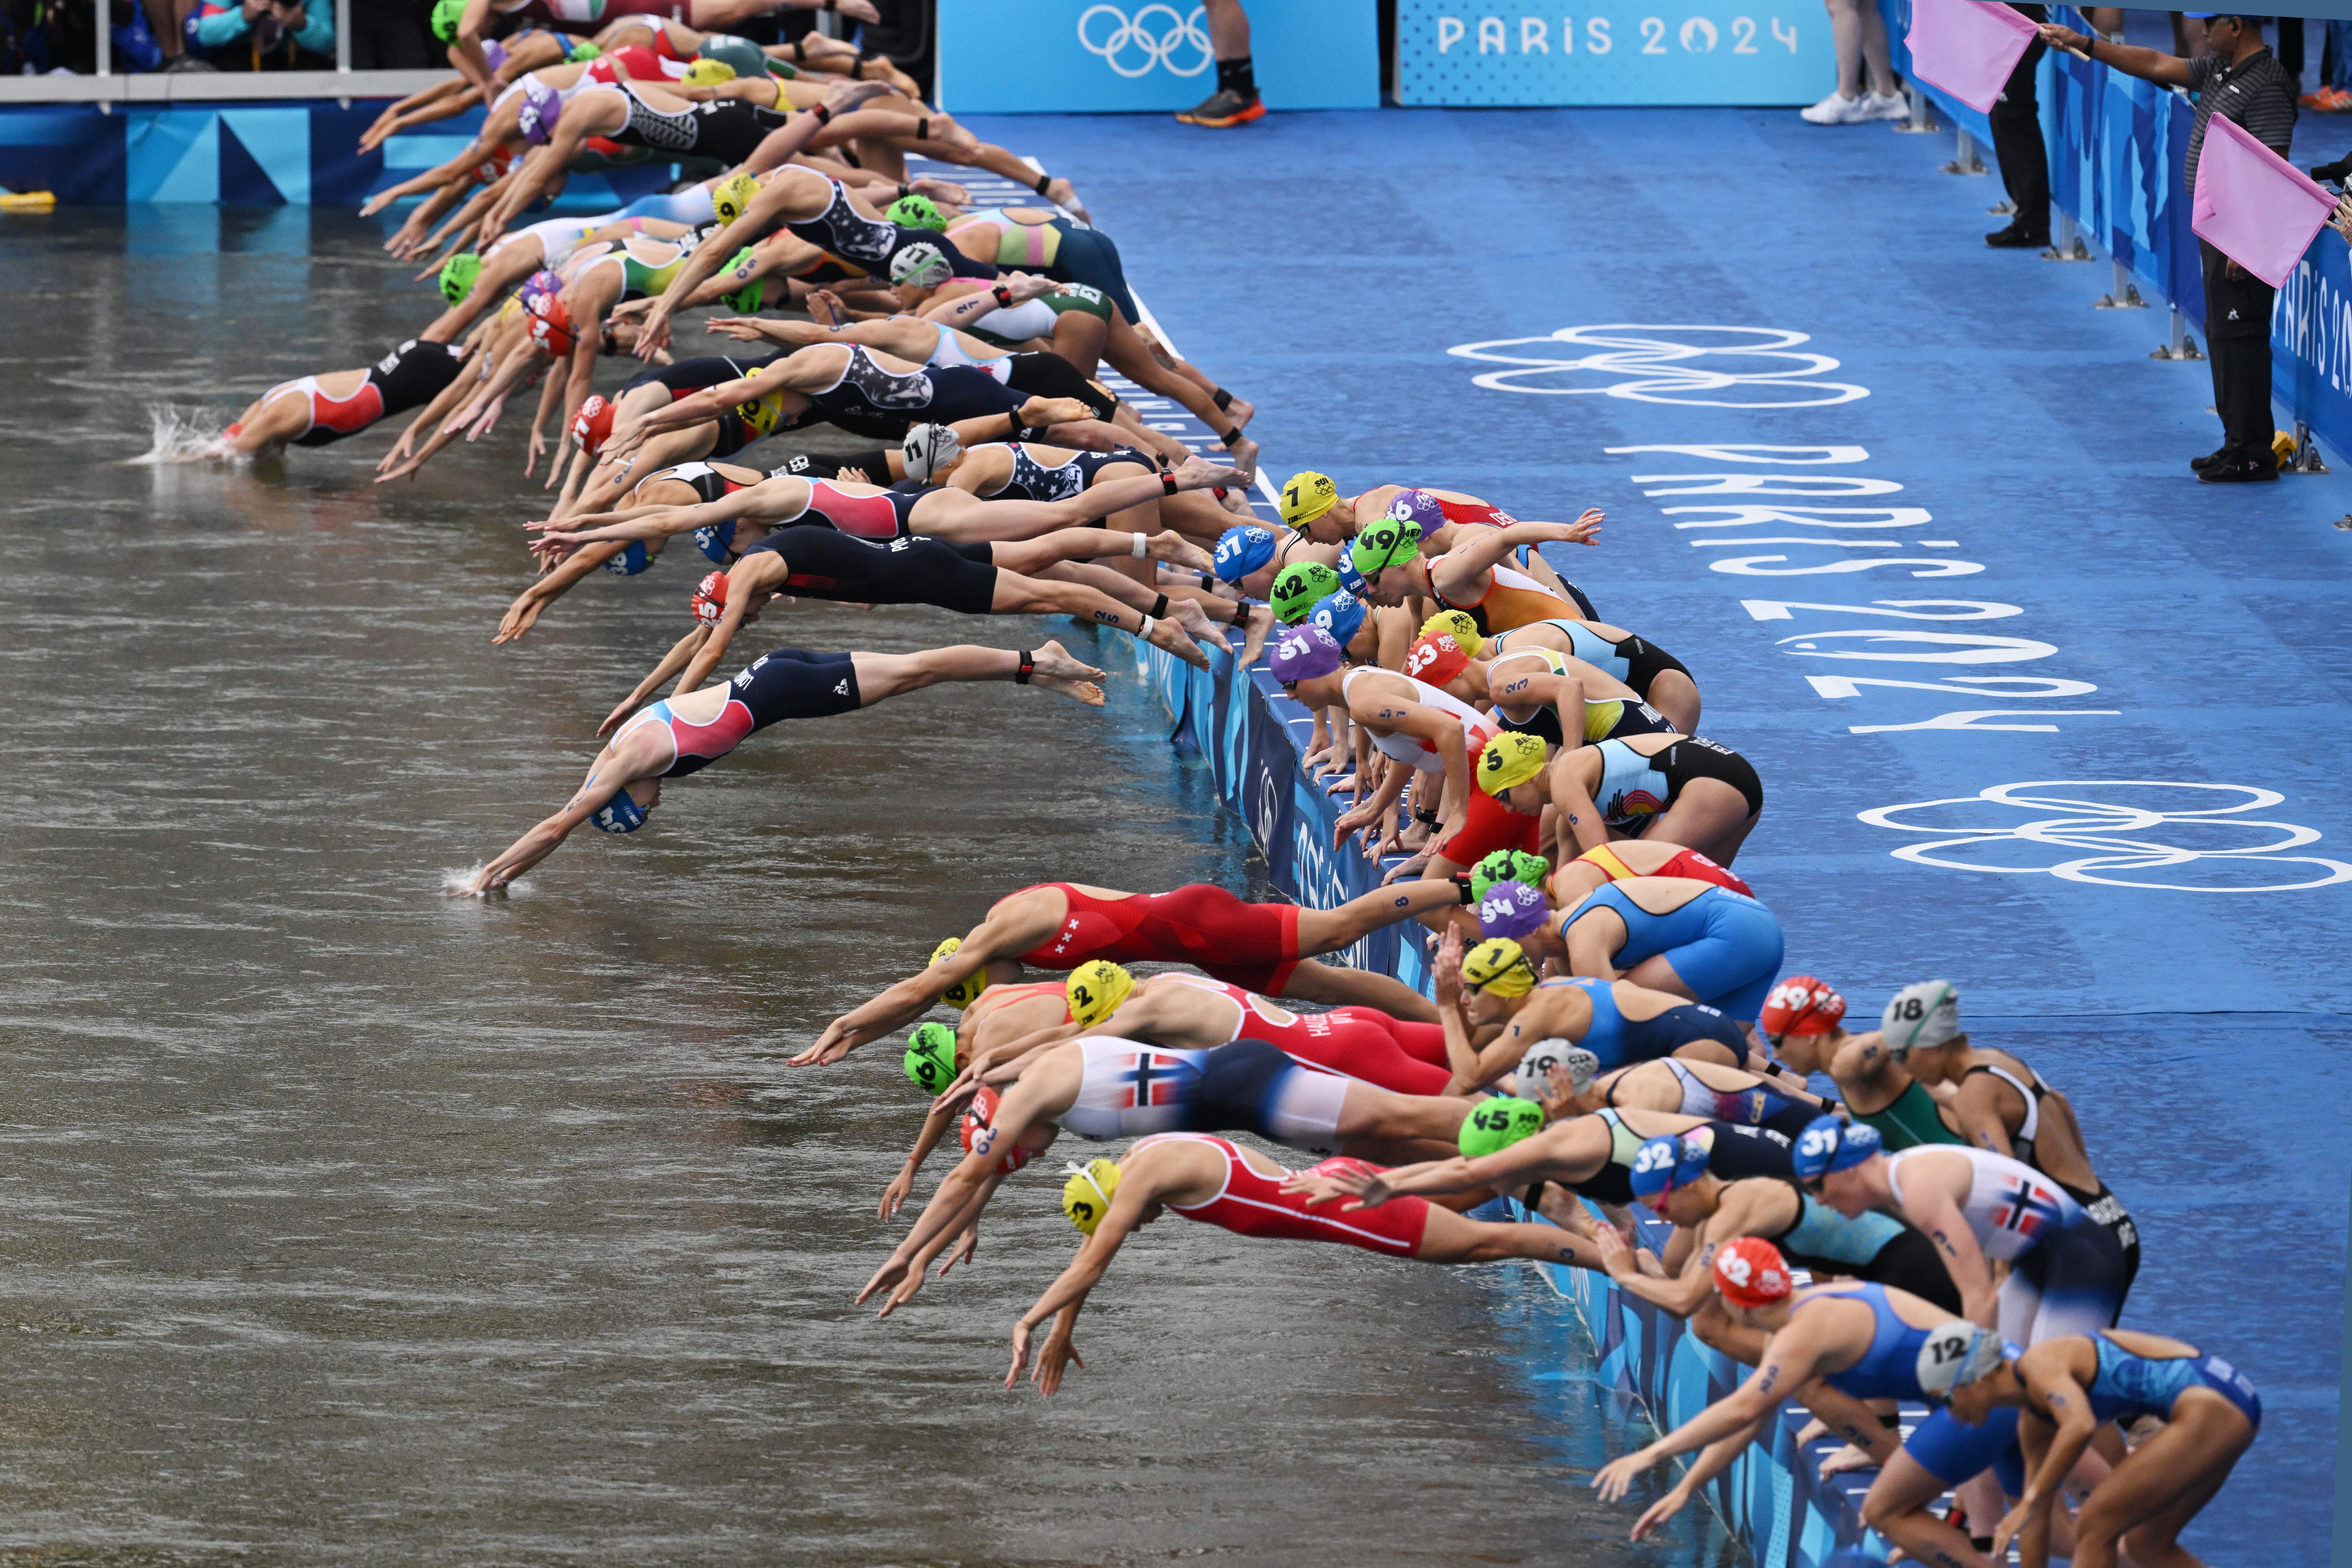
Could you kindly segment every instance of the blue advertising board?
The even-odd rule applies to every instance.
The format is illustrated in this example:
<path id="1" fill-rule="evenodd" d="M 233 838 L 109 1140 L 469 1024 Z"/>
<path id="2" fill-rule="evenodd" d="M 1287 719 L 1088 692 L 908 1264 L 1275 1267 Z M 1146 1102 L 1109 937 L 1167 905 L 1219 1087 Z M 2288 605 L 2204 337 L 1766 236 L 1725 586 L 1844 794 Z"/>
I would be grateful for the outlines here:
<path id="1" fill-rule="evenodd" d="M 938 0 L 940 107 L 953 113 L 1084 112 L 1165 112 L 1192 107 L 1215 90 L 1214 60 L 1203 6 L 1187 0 Z M 1366 0 L 1284 0 L 1250 10 L 1254 74 L 1267 105 L 1274 110 L 1370 109 L 1380 107 L 1377 9 Z"/>
<path id="2" fill-rule="evenodd" d="M 1822 9 L 1784 0 L 1624 0 L 1553 10 L 1489 5 L 1483 0 L 1398 0 L 1396 38 L 1397 100 L 1405 105 L 1490 106 L 1639 105 L 1801 105 L 1812 103 L 1835 86 L 1836 71 L 1830 26 Z"/>

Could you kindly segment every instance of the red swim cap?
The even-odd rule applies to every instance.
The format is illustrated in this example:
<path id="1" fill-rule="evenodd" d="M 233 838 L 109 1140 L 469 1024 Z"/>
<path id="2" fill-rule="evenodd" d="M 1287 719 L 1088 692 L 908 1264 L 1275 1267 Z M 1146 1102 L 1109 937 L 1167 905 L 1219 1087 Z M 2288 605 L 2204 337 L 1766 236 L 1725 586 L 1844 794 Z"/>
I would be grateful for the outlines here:
<path id="1" fill-rule="evenodd" d="M 723 572 L 710 572 L 701 580 L 691 597 L 691 606 L 696 618 L 704 625 L 716 626 L 723 616 L 727 603 L 728 579 Z"/>
<path id="2" fill-rule="evenodd" d="M 595 458 L 611 435 L 615 413 L 614 405 L 602 395 L 592 395 L 582 405 L 572 424 L 572 434 L 590 458 Z"/>
<path id="3" fill-rule="evenodd" d="M 1760 1027 L 1765 1035 L 1826 1035 L 1837 1027 L 1847 1012 L 1845 999 L 1824 981 L 1811 975 L 1796 975 L 1779 982 L 1769 993 L 1761 1012 Z"/>
<path id="4" fill-rule="evenodd" d="M 976 1132 L 992 1125 L 1001 1097 L 994 1088 L 982 1086 L 967 1107 L 960 1123 L 960 1141 L 967 1153 L 971 1151 Z M 997 1168 L 1001 1173 L 1011 1174 L 1024 1166 L 1031 1157 L 1030 1152 L 1016 1143 L 1001 1157 Z"/>
<path id="5" fill-rule="evenodd" d="M 1433 686 L 1443 686 L 1462 673 L 1470 661 L 1450 633 L 1437 632 L 1423 636 L 1410 646 L 1404 671 L 1411 677 Z"/>
<path id="6" fill-rule="evenodd" d="M 539 346 L 552 355 L 562 357 L 571 353 L 577 341 L 574 324 L 560 297 L 552 292 L 534 296 L 527 307 L 530 336 Z"/>
<path id="7" fill-rule="evenodd" d="M 1722 1247 L 1713 1261 L 1713 1277 L 1717 1290 L 1727 1304 L 1744 1309 L 1760 1308 L 1789 1297 L 1793 1286 L 1788 1267 L 1780 1250 L 1771 1242 L 1754 1237 L 1739 1237 Z"/>

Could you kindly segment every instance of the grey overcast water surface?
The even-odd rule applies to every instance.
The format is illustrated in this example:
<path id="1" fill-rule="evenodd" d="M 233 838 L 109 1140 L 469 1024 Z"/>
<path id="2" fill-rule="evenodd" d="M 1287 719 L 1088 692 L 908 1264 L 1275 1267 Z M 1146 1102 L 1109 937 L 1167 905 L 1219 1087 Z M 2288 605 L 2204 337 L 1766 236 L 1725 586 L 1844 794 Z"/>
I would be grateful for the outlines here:
<path id="1" fill-rule="evenodd" d="M 517 648 L 487 642 L 526 567 L 518 524 L 534 512 L 512 429 L 393 489 L 367 483 L 391 427 L 254 471 L 136 466 L 154 402 L 225 419 L 277 380 L 367 363 L 430 318 L 432 299 L 343 214 L 157 208 L 0 220 L 10 304 L 0 346 L 0 648 L 13 692 L 1 729 L 15 771 L 1 847 L 0 1563 L 1710 1563 L 1738 1556 L 1706 1516 L 1685 1516 L 1660 1548 L 1624 1543 L 1633 1509 L 1596 1507 L 1582 1479 L 1633 1431 L 1593 1385 L 1574 1312 L 1518 1267 L 1452 1273 L 1165 1221 L 1129 1247 L 1079 1333 L 1088 1364 L 1052 1403 L 999 1388 L 1012 1320 L 1066 1261 L 1073 1239 L 1042 1170 L 1000 1195 L 977 1263 L 880 1324 L 848 1301 L 898 1234 L 873 1209 L 919 1119 L 892 1043 L 822 1071 L 787 1069 L 785 1053 L 1024 881 L 1072 876 L 1146 890 L 1198 879 L 1262 887 L 1244 837 L 1165 742 L 1166 720 L 1121 657 L 1107 716 L 1010 686 L 934 689 L 843 721 L 773 731 L 680 786 L 633 840 L 583 833 L 509 898 L 478 904 L 440 891 L 561 801 L 593 752 L 593 726 L 677 630 L 700 560 L 682 546 L 639 579 L 588 581 Z M 761 642 L 901 649 L 968 640 L 1020 647 L 1068 626 L 809 606 L 768 617 Z"/>

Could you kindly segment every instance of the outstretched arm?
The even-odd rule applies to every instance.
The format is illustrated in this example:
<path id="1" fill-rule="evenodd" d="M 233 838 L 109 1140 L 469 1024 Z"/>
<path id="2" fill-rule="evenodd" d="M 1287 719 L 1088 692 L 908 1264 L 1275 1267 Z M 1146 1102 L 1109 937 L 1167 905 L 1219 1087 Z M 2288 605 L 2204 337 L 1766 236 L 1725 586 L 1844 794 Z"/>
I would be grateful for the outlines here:
<path id="1" fill-rule="evenodd" d="M 1752 1432 L 1817 1373 L 1817 1358 L 1809 1346 L 1786 1342 L 1795 1339 L 1784 1330 L 1768 1342 L 1761 1364 L 1737 1389 L 1667 1435 L 1601 1468 L 1592 1482 L 1602 1501 L 1612 1502 L 1622 1499 L 1634 1479 L 1645 1469 L 1663 1459 Z"/>
<path id="2" fill-rule="evenodd" d="M 1073 1346 L 1076 1321 L 1091 1289 L 1097 1284 L 1154 1195 L 1139 1181 L 1121 1183 L 1108 1213 L 1060 1276 L 1015 1323 L 1013 1337 L 1013 1359 L 1003 1386 L 1015 1389 L 1029 1355 L 1030 1341 L 1036 1327 L 1051 1316 L 1058 1319 L 1033 1376 L 1042 1394 L 1051 1397 L 1059 1386 L 1064 1363 L 1076 1358 Z"/>
<path id="3" fill-rule="evenodd" d="M 1440 595 L 1475 601 L 1478 583 L 1483 574 L 1524 546 L 1550 542 L 1595 544 L 1602 513 L 1594 508 L 1584 512 L 1577 523 L 1524 522 L 1499 529 L 1478 528 L 1466 531 L 1472 535 L 1430 563 L 1430 580 Z"/>

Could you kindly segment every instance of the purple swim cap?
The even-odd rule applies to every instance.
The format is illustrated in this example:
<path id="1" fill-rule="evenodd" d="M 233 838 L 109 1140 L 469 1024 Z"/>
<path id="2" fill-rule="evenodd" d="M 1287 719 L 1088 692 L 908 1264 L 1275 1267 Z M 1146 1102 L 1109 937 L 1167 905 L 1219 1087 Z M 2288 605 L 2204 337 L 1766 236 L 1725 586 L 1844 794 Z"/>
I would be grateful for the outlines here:
<path id="1" fill-rule="evenodd" d="M 551 270 L 541 269 L 530 274 L 520 287 L 520 296 L 525 310 L 534 310 L 539 298 L 545 295 L 560 295 L 566 286 L 561 275 Z"/>
<path id="2" fill-rule="evenodd" d="M 1288 685 L 1331 673 L 1340 668 L 1343 661 L 1339 644 L 1323 628 L 1309 625 L 1286 630 L 1276 646 L 1270 658 L 1271 670 L 1277 681 Z"/>
<path id="3" fill-rule="evenodd" d="M 523 100 L 519 109 L 519 123 L 523 139 L 531 145 L 542 145 L 549 142 L 562 111 L 562 99 L 557 90 L 534 77 L 525 80 Z"/>
<path id="4" fill-rule="evenodd" d="M 1548 903 L 1540 891 L 1518 880 L 1503 880 L 1493 884 L 1477 904 L 1481 932 L 1486 939 L 1507 938 L 1516 941 L 1542 925 L 1549 913 Z"/>
<path id="5" fill-rule="evenodd" d="M 1407 489 L 1393 498 L 1386 514 L 1391 520 L 1414 521 L 1420 525 L 1424 535 L 1443 526 L 1446 521 L 1441 502 L 1425 490 Z"/>

